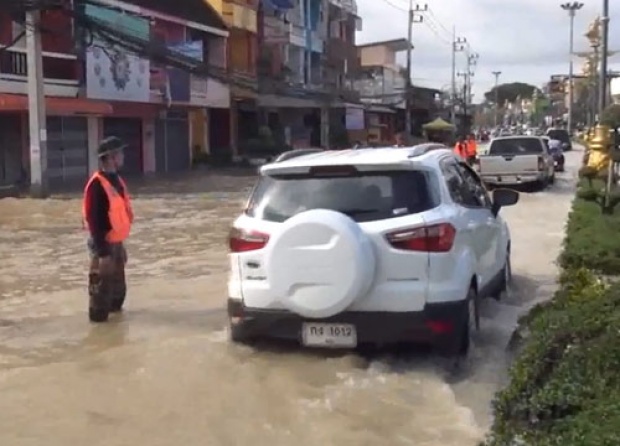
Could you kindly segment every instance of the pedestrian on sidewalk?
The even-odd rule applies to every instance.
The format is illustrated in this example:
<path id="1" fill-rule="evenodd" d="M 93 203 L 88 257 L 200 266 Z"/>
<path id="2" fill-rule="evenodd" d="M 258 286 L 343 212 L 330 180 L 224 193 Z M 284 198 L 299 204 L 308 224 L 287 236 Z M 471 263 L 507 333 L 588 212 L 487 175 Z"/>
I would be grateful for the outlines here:
<path id="1" fill-rule="evenodd" d="M 98 151 L 100 169 L 91 176 L 85 187 L 82 211 L 84 226 L 89 231 L 88 247 L 91 258 L 88 283 L 89 295 L 89 319 L 93 322 L 106 322 L 110 313 L 121 312 L 126 296 L 125 266 L 127 261 L 127 254 L 123 243 L 129 235 L 133 219 L 133 213 L 130 198 L 126 184 L 119 174 L 124 158 L 125 143 L 117 137 L 108 137 L 101 142 Z"/>

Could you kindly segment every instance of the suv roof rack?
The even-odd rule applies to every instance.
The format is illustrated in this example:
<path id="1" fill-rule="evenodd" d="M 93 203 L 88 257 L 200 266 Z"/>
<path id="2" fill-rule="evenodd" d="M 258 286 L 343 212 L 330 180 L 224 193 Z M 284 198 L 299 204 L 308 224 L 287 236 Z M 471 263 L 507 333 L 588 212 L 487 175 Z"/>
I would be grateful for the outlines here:
<path id="1" fill-rule="evenodd" d="M 316 153 L 324 152 L 324 149 L 316 148 L 307 148 L 303 149 L 296 149 L 284 152 L 277 157 L 274 161 L 276 163 L 281 162 L 301 156 Z"/>
<path id="2" fill-rule="evenodd" d="M 450 150 L 447 146 L 437 143 L 425 143 L 416 146 L 411 149 L 408 157 L 411 158 L 421 156 L 435 150 Z"/>

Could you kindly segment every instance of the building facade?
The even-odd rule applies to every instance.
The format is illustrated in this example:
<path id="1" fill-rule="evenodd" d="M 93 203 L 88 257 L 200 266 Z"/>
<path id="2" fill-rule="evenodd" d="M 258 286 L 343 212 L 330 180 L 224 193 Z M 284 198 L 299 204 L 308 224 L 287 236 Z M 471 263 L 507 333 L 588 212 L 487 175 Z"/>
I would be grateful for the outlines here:
<path id="1" fill-rule="evenodd" d="M 230 155 L 237 157 L 243 141 L 257 134 L 257 84 L 258 30 L 257 11 L 261 0 L 203 0 L 214 9 L 227 25 L 229 32 L 227 55 L 228 61 L 228 73 L 230 81 L 230 109 L 219 114 L 218 119 L 212 122 L 219 124 L 211 130 L 219 134 L 219 138 L 213 149 L 215 155 L 226 158 Z"/>
<path id="2" fill-rule="evenodd" d="M 47 120 L 47 178 L 51 188 L 83 182 L 97 166 L 96 147 L 101 138 L 112 135 L 120 137 L 128 143 L 125 171 L 130 176 L 153 172 L 170 172 L 184 170 L 190 168 L 193 150 L 209 151 L 213 138 L 209 131 L 209 115 L 212 110 L 229 109 L 230 94 L 224 82 L 202 75 L 194 75 L 185 70 L 151 61 L 149 54 L 136 55 L 96 34 L 87 35 L 65 10 L 42 12 L 41 27 L 49 31 L 42 34 L 44 83 Z M 170 3 L 163 0 L 102 0 L 98 5 L 67 0 L 66 8 L 73 7 L 78 15 L 107 29 L 114 29 L 123 38 L 141 43 L 142 47 L 155 46 L 168 54 L 179 58 L 226 69 L 227 28 L 214 12 L 200 0 L 187 1 L 182 8 L 171 8 Z M 15 43 L 0 54 L 0 142 L 0 184 L 11 184 L 27 178 L 29 166 L 28 100 L 26 94 L 27 63 L 24 38 L 18 39 L 23 33 L 23 25 L 0 12 L 0 45 Z"/>
<path id="3" fill-rule="evenodd" d="M 406 39 L 398 39 L 389 41 L 375 42 L 357 46 L 360 67 L 359 74 L 354 86 L 360 93 L 362 102 L 365 106 L 366 123 L 364 136 L 370 143 L 379 144 L 390 144 L 394 139 L 395 133 L 405 131 L 406 80 L 407 74 L 405 69 L 397 63 L 397 54 L 406 51 L 410 45 Z M 413 135 L 422 136 L 422 126 L 433 119 L 441 110 L 441 91 L 414 85 L 410 92 L 410 98 Z"/>
<path id="4" fill-rule="evenodd" d="M 261 49 L 259 60 L 259 106 L 261 110 L 261 125 L 267 126 L 287 144 L 295 147 L 320 146 L 324 147 L 333 146 L 339 124 L 344 118 L 344 104 L 347 99 L 356 100 L 350 80 L 356 66 L 357 58 L 355 54 L 355 26 L 361 26 L 361 21 L 357 15 L 357 7 L 353 1 L 329 0 L 267 0 L 262 2 L 259 12 L 259 38 Z M 342 51 L 339 57 L 335 56 L 337 51 Z"/>

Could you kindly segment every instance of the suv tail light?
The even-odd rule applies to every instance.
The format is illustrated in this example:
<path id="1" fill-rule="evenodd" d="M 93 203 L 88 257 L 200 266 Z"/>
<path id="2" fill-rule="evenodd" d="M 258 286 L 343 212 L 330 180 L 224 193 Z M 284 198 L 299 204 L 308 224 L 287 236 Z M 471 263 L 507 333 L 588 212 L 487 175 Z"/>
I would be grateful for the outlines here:
<path id="1" fill-rule="evenodd" d="M 229 234 L 229 240 L 228 238 L 230 252 L 235 253 L 252 251 L 264 248 L 269 239 L 269 235 L 256 231 L 246 230 L 233 227 Z"/>
<path id="2" fill-rule="evenodd" d="M 544 171 L 545 169 L 545 162 L 543 158 L 539 156 L 538 159 L 538 170 L 540 171 Z"/>
<path id="3" fill-rule="evenodd" d="M 456 229 L 448 222 L 439 224 L 409 229 L 401 230 L 387 234 L 386 237 L 388 241 L 394 248 L 409 251 L 436 252 L 449 252 L 452 248 L 456 234 Z"/>

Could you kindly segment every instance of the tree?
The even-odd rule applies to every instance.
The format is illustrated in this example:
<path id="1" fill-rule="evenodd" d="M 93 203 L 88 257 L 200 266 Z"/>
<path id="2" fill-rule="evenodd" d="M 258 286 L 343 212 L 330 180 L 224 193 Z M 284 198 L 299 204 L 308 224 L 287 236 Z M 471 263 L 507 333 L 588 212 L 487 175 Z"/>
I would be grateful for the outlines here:
<path id="1" fill-rule="evenodd" d="M 602 114 L 601 119 L 601 123 L 608 126 L 612 128 L 620 128 L 620 104 L 612 104 L 605 109 Z"/>
<path id="2" fill-rule="evenodd" d="M 491 103 L 495 103 L 495 97 L 496 89 L 497 87 L 498 101 L 500 105 L 504 104 L 507 101 L 512 103 L 516 102 L 517 98 L 526 99 L 530 99 L 534 96 L 534 92 L 537 92 L 539 96 L 543 95 L 542 91 L 533 85 L 519 82 L 502 84 L 492 89 L 484 94 L 486 101 Z"/>

